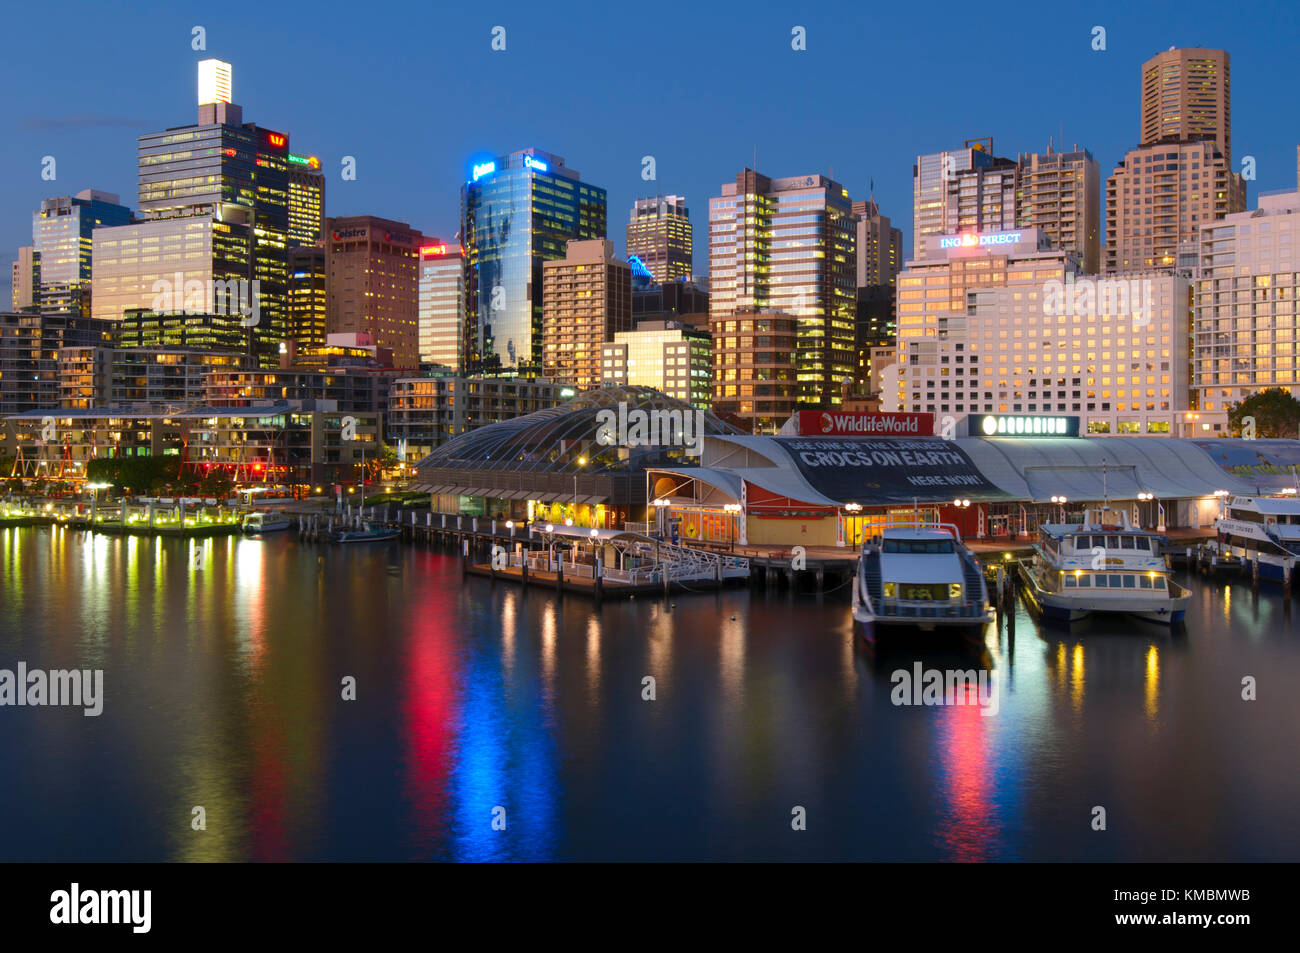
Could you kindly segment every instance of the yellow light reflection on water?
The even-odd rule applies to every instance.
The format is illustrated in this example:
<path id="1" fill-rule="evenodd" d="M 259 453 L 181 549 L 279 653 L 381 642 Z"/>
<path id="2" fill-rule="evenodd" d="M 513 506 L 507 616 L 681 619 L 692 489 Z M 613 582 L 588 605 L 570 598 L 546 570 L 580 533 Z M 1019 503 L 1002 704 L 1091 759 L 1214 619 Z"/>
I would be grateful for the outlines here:
<path id="1" fill-rule="evenodd" d="M 598 617 L 593 614 L 588 618 L 586 646 L 586 676 L 589 700 L 590 705 L 594 707 L 600 702 L 599 693 L 601 681 L 601 625 Z"/>
<path id="2" fill-rule="evenodd" d="M 1057 646 L 1055 671 L 1057 684 L 1056 687 L 1059 694 L 1063 694 L 1066 688 L 1067 674 L 1067 651 L 1064 642 L 1058 642 Z"/>
<path id="3" fill-rule="evenodd" d="M 1085 670 L 1084 647 L 1080 642 L 1074 646 L 1071 661 L 1071 695 L 1072 703 L 1076 712 L 1081 711 L 1085 688 Z"/>
<path id="4" fill-rule="evenodd" d="M 720 668 L 723 688 L 731 702 L 739 703 L 743 698 L 746 647 L 744 626 L 734 617 L 721 621 Z"/>
<path id="5" fill-rule="evenodd" d="M 1160 673 L 1159 656 L 1157 646 L 1153 644 L 1148 647 L 1145 660 L 1145 678 L 1144 689 L 1145 703 L 1144 707 L 1147 718 L 1154 724 L 1158 714 L 1159 684 Z"/>
<path id="6" fill-rule="evenodd" d="M 518 607 L 515 590 L 509 589 L 503 598 L 501 618 L 502 632 L 502 660 L 504 673 L 508 680 L 512 674 L 516 647 L 515 642 L 516 638 L 517 616 Z"/>
<path id="7" fill-rule="evenodd" d="M 543 679 L 548 697 L 553 689 L 554 678 L 556 665 L 557 622 L 556 613 L 557 609 L 555 600 L 546 604 L 542 615 L 541 638 L 541 654 L 540 658 Z"/>

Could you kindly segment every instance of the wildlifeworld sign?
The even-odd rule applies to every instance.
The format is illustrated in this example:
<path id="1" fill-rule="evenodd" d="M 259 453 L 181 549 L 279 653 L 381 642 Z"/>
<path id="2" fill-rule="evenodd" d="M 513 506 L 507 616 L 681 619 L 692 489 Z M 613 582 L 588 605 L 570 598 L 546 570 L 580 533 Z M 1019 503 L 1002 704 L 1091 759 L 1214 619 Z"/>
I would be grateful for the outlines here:
<path id="1" fill-rule="evenodd" d="M 803 477 L 821 494 L 840 503 L 856 502 L 865 505 L 946 501 L 959 495 L 965 498 L 1008 499 L 1009 495 L 987 480 L 955 442 L 935 438 L 849 437 L 842 438 L 778 437 L 778 441 L 790 456 Z"/>
<path id="2" fill-rule="evenodd" d="M 798 434 L 807 436 L 830 435 L 871 436 L 928 436 L 933 434 L 933 413 L 903 413 L 800 410 L 798 414 Z"/>

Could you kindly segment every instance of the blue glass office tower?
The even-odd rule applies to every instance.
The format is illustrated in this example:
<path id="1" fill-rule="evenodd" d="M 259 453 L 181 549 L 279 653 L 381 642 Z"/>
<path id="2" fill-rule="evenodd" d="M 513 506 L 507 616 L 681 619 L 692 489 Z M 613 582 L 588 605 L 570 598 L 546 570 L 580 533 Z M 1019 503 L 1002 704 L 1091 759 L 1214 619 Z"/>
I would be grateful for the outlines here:
<path id="1" fill-rule="evenodd" d="M 92 235 L 96 228 L 130 224 L 132 220 L 131 210 L 121 204 L 117 194 L 88 189 L 73 196 L 61 196 L 44 200 L 33 216 L 33 246 L 41 260 L 40 279 L 34 298 L 43 313 L 70 313 L 91 316 L 90 295 L 92 271 Z"/>
<path id="2" fill-rule="evenodd" d="M 542 262 L 565 258 L 567 241 L 606 238 L 606 190 L 583 182 L 576 171 L 566 168 L 563 159 L 532 148 L 500 157 L 476 160 L 470 170 L 470 180 L 461 188 L 461 235 L 467 268 L 465 344 L 466 374 L 540 376 L 542 363 Z"/>

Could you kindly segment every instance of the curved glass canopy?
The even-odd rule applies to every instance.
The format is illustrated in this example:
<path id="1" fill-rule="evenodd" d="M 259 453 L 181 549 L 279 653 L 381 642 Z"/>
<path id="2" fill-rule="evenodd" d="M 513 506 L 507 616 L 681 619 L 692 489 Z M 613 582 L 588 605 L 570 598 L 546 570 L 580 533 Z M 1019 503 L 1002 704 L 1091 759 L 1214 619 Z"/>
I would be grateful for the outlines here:
<path id="1" fill-rule="evenodd" d="M 687 451 L 701 446 L 704 435 L 739 435 L 745 432 L 713 415 L 649 387 L 615 386 L 590 390 L 561 405 L 473 430 L 440 446 L 418 463 L 419 468 L 520 471 L 559 473 L 593 473 L 637 470 L 653 466 L 688 466 L 698 462 L 698 455 Z"/>

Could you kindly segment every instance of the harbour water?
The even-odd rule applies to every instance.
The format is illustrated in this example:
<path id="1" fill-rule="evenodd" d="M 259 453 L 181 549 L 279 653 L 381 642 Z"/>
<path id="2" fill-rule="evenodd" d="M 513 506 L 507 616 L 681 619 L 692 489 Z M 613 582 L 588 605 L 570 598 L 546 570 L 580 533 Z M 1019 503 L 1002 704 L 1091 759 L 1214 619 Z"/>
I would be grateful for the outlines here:
<path id="1" fill-rule="evenodd" d="M 103 669 L 103 714 L 87 718 L 79 708 L 0 706 L 0 815 L 6 820 L 0 860 L 1293 860 L 1299 855 L 1300 611 L 1267 586 L 1253 596 L 1248 581 L 1177 576 L 1195 591 L 1183 630 L 1118 619 L 1041 630 L 1020 606 L 1011 625 L 988 626 L 984 645 L 869 650 L 853 637 L 846 589 L 819 596 L 745 589 L 604 602 L 474 578 L 463 580 L 454 555 L 400 543 L 331 548 L 290 538 L 191 540 L 105 537 L 60 527 L 0 529 L 0 669 Z M 899 704 L 895 672 L 910 671 L 985 671 L 995 705 L 948 693 L 945 704 Z M 1256 700 L 1242 699 L 1245 677 L 1256 679 Z M 193 830 L 194 808 L 202 807 L 207 829 Z M 344 699 L 346 678 L 355 679 L 355 700 Z"/>

